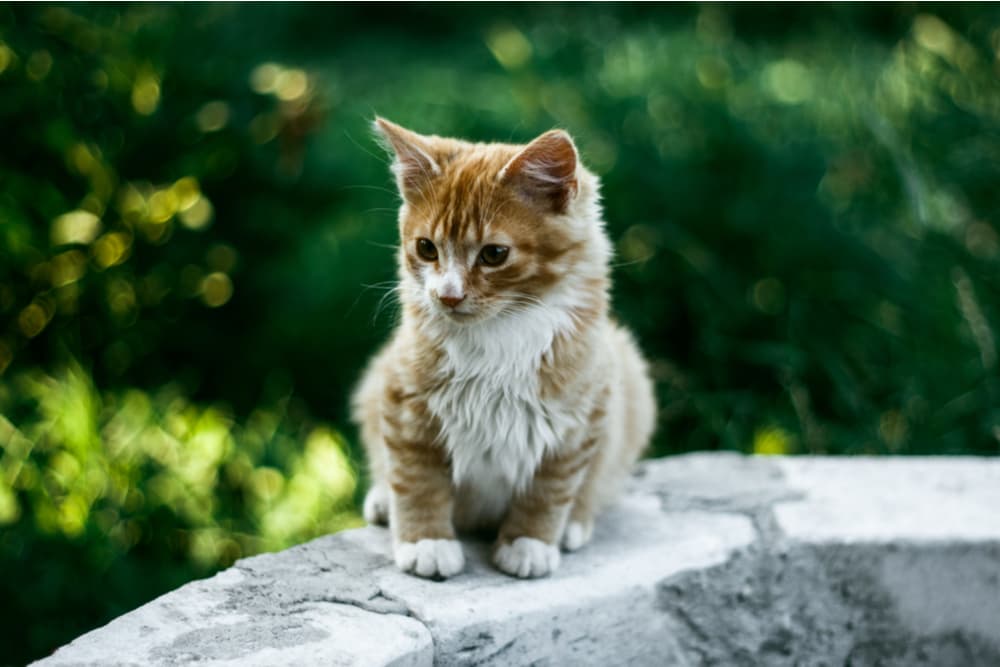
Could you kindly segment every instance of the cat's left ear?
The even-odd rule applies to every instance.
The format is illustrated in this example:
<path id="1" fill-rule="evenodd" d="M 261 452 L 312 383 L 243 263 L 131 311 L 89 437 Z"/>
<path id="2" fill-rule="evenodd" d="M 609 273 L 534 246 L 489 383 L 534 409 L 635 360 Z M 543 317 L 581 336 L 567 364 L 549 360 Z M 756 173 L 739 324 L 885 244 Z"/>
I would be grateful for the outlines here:
<path id="1" fill-rule="evenodd" d="M 576 194 L 578 186 L 576 175 L 578 156 L 576 148 L 570 136 L 562 130 L 552 130 L 539 136 L 508 162 L 498 175 L 501 182 L 515 188 L 520 195 L 547 213 L 565 213 L 570 201 Z"/>
<path id="2" fill-rule="evenodd" d="M 379 117 L 374 120 L 374 128 L 386 141 L 395 156 L 391 169 L 396 176 L 399 189 L 404 198 L 411 199 L 419 196 L 426 191 L 426 184 L 441 173 L 441 169 L 434 155 L 433 140 L 404 128 L 383 118 Z"/>

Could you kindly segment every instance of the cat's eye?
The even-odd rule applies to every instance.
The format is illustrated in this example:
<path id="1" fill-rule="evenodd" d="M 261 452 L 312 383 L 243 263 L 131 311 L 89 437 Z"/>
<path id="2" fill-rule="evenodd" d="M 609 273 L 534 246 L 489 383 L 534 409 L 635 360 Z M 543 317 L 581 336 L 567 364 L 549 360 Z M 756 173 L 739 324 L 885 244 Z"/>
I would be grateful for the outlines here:
<path id="1" fill-rule="evenodd" d="M 509 248 L 506 246 L 494 245 L 490 244 L 483 247 L 480 253 L 479 258 L 481 263 L 487 266 L 499 266 L 505 262 L 509 253 Z"/>
<path id="2" fill-rule="evenodd" d="M 438 257 L 438 253 L 436 247 L 429 239 L 423 238 L 418 238 L 416 244 L 416 248 L 418 256 L 425 261 L 436 261 Z"/>

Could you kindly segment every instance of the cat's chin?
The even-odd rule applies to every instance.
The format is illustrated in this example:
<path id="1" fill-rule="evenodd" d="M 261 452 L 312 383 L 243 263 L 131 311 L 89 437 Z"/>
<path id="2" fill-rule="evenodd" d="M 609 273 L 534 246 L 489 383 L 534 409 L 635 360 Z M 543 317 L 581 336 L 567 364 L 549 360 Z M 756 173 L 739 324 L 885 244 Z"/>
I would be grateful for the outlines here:
<path id="1" fill-rule="evenodd" d="M 470 324 L 480 321 L 485 318 L 479 313 L 467 313 L 455 311 L 451 311 L 445 311 L 441 313 L 441 318 L 451 323 L 464 324 Z"/>

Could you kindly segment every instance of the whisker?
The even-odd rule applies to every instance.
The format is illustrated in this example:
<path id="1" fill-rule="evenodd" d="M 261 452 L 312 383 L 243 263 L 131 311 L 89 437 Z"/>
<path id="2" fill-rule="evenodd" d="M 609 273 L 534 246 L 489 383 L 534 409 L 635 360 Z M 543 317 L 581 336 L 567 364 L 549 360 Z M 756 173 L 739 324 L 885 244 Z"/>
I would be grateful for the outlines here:
<path id="1" fill-rule="evenodd" d="M 359 189 L 372 190 L 392 195 L 397 195 L 396 190 L 382 186 L 379 186 L 367 184 L 356 184 L 352 185 L 347 185 L 341 186 L 335 189 L 336 193 L 347 190 L 354 190 Z"/>
<path id="2" fill-rule="evenodd" d="M 396 250 L 400 248 L 399 244 L 387 244 L 374 241 L 370 240 L 367 240 L 366 243 L 373 246 L 387 249 Z"/>
<path id="3" fill-rule="evenodd" d="M 400 281 L 398 280 L 390 280 L 377 283 L 370 284 L 366 284 L 362 283 L 362 287 L 366 289 L 392 289 L 399 285 Z"/>
<path id="4" fill-rule="evenodd" d="M 614 263 L 609 264 L 609 268 L 617 268 L 624 267 L 647 262 L 655 256 L 655 253 L 651 253 L 645 257 L 641 257 L 631 261 Z"/>
<path id="5" fill-rule="evenodd" d="M 400 305 L 398 299 L 398 292 L 394 290 L 390 290 L 385 293 L 379 301 L 372 318 L 372 325 L 375 325 L 384 308 L 391 304 L 394 305 Z"/>
<path id="6" fill-rule="evenodd" d="M 345 312 L 345 317 L 351 313 L 357 305 L 363 295 L 370 289 L 392 291 L 393 289 L 400 281 L 396 280 L 391 280 L 372 284 L 361 284 L 362 288 L 358 293 L 351 305 Z"/>

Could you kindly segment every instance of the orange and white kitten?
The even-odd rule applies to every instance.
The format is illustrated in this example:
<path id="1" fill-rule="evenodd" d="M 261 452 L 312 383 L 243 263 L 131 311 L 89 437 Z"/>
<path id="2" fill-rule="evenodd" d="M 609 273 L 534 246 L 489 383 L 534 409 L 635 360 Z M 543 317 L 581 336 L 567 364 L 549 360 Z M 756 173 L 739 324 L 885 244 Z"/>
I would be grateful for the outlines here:
<path id="1" fill-rule="evenodd" d="M 353 408 L 368 455 L 373 483 L 363 506 L 367 521 L 390 524 L 395 560 L 400 569 L 426 577 L 448 577 L 461 572 L 465 561 L 455 530 L 499 528 L 492 559 L 500 570 L 519 577 L 540 577 L 557 569 L 561 550 L 575 550 L 590 541 L 596 512 L 615 497 L 654 428 L 655 404 L 646 366 L 629 333 L 608 317 L 610 244 L 603 227 L 597 178 L 580 164 L 574 143 L 564 131 L 549 131 L 527 145 L 485 144 L 417 134 L 379 118 L 374 124 L 396 156 L 392 167 L 403 201 L 400 209 L 399 288 L 402 318 L 390 341 L 371 363 L 354 397 Z"/>

